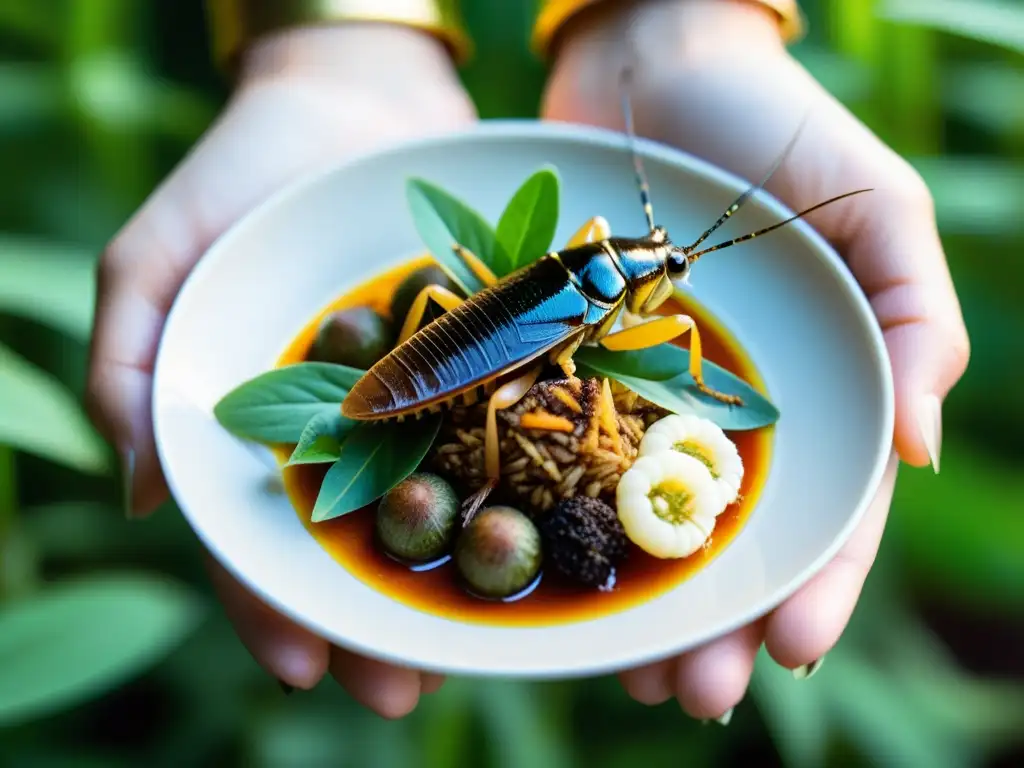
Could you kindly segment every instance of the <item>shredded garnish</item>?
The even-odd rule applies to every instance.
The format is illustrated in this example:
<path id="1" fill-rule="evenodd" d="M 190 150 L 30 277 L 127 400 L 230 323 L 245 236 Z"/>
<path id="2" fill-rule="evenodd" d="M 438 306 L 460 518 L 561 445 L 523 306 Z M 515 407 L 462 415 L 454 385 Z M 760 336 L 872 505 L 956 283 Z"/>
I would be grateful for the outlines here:
<path id="1" fill-rule="evenodd" d="M 564 417 L 540 411 L 535 411 L 523 414 L 520 418 L 520 427 L 524 429 L 537 429 L 541 430 L 565 432 L 570 433 L 574 431 L 574 425 L 570 420 Z"/>

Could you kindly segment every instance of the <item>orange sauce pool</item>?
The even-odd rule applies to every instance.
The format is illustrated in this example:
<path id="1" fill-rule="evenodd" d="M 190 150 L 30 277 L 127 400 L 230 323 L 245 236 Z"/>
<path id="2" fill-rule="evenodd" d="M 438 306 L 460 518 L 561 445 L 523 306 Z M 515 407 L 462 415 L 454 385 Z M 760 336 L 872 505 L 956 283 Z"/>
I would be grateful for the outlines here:
<path id="1" fill-rule="evenodd" d="M 389 558 L 374 543 L 374 505 L 317 525 L 309 520 L 320 486 L 329 464 L 284 467 L 284 484 L 291 501 L 307 530 L 340 565 L 363 583 L 408 606 L 441 617 L 465 622 L 510 626 L 547 626 L 591 619 L 625 610 L 666 593 L 708 564 L 736 537 L 758 502 L 769 467 L 773 428 L 764 429 L 728 433 L 739 449 L 745 468 L 740 499 L 719 515 L 712 536 L 701 550 L 686 558 L 662 561 L 631 545 L 627 559 L 617 568 L 614 587 L 607 592 L 563 584 L 555 574 L 543 574 L 538 585 L 522 598 L 506 602 L 481 600 L 462 591 L 451 562 L 428 570 L 415 571 Z M 378 276 L 329 304 L 300 332 L 277 362 L 281 366 L 304 360 L 322 317 L 331 312 L 355 306 L 369 306 L 386 315 L 394 289 L 409 272 L 432 262 L 428 256 Z M 671 299 L 662 308 L 663 313 L 684 312 L 695 318 L 701 331 L 704 356 L 763 391 L 763 384 L 752 364 L 718 321 L 699 305 Z M 283 465 L 291 449 L 279 451 L 278 457 Z M 678 343 L 688 349 L 688 334 Z"/>

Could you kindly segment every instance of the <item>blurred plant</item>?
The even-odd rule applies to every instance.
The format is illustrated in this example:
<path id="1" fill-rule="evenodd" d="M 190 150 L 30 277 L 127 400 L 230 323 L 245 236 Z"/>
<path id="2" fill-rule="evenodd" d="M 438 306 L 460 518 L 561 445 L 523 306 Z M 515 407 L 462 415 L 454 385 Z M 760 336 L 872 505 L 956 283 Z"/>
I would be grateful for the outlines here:
<path id="1" fill-rule="evenodd" d="M 405 721 L 390 724 L 365 713 L 331 684 L 285 698 L 247 656 L 211 602 L 191 532 L 171 508 L 136 526 L 121 517 L 115 466 L 79 406 L 93 302 L 92 275 L 97 252 L 213 118 L 224 91 L 209 69 L 200 1 L 3 0 L 0 11 L 0 137 L 0 403 L 0 766 L 241 765 L 262 766 L 605 766 L 743 763 L 803 766 L 860 765 L 954 767 L 1024 759 L 1024 687 L 1013 651 L 1024 644 L 1016 626 L 1024 614 L 1024 482 L 1015 470 L 1024 454 L 1024 395 L 1011 384 L 1024 377 L 1024 313 L 1014 303 L 1022 281 L 1024 174 L 1024 6 L 1004 0 L 803 0 L 812 32 L 793 52 L 857 115 L 915 164 L 929 182 L 973 345 L 972 368 L 948 400 L 942 474 L 903 472 L 880 556 L 847 634 L 813 679 L 798 682 L 764 655 L 757 662 L 750 706 L 740 706 L 727 730 L 683 720 L 673 703 L 651 710 L 630 703 L 612 679 L 536 684 L 452 680 Z M 532 3 L 465 2 L 479 51 L 464 76 L 485 117 L 534 115 L 544 70 L 525 49 Z"/>

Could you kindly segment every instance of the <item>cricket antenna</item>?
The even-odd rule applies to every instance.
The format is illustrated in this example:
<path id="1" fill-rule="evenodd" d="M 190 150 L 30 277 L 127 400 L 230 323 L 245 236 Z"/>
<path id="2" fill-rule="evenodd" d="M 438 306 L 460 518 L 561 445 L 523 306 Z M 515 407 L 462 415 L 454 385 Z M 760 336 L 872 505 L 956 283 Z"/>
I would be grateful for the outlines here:
<path id="1" fill-rule="evenodd" d="M 802 119 L 786 147 L 775 160 L 769 170 L 758 184 L 749 186 L 721 215 L 718 219 L 691 244 L 682 249 L 688 253 L 693 251 L 734 214 L 759 190 L 763 189 L 768 182 L 790 154 L 802 132 L 809 118 L 809 111 Z"/>
<path id="2" fill-rule="evenodd" d="M 620 73 L 620 86 L 623 112 L 630 153 L 632 157 L 636 179 L 649 232 L 654 232 L 655 226 L 648 182 L 641 159 L 636 149 L 636 139 L 633 121 L 633 114 L 629 92 L 632 81 L 633 71 L 631 65 L 627 64 Z"/>
<path id="3" fill-rule="evenodd" d="M 776 230 L 792 222 L 797 220 L 814 211 L 840 200 L 862 193 L 873 191 L 872 187 L 849 192 L 836 196 L 805 209 L 785 220 L 767 227 L 695 252 L 684 249 L 680 249 L 684 254 L 691 264 L 705 254 L 732 246 L 755 238 Z"/>

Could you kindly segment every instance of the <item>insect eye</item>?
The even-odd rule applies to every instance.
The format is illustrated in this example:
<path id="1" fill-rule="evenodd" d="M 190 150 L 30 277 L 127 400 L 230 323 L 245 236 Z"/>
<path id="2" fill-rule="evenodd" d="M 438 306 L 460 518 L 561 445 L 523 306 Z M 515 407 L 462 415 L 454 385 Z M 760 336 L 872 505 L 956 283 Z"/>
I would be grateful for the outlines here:
<path id="1" fill-rule="evenodd" d="M 683 275 L 689 270 L 689 262 L 685 255 L 677 251 L 671 251 L 667 260 L 667 268 L 670 275 L 674 277 L 678 277 Z"/>

